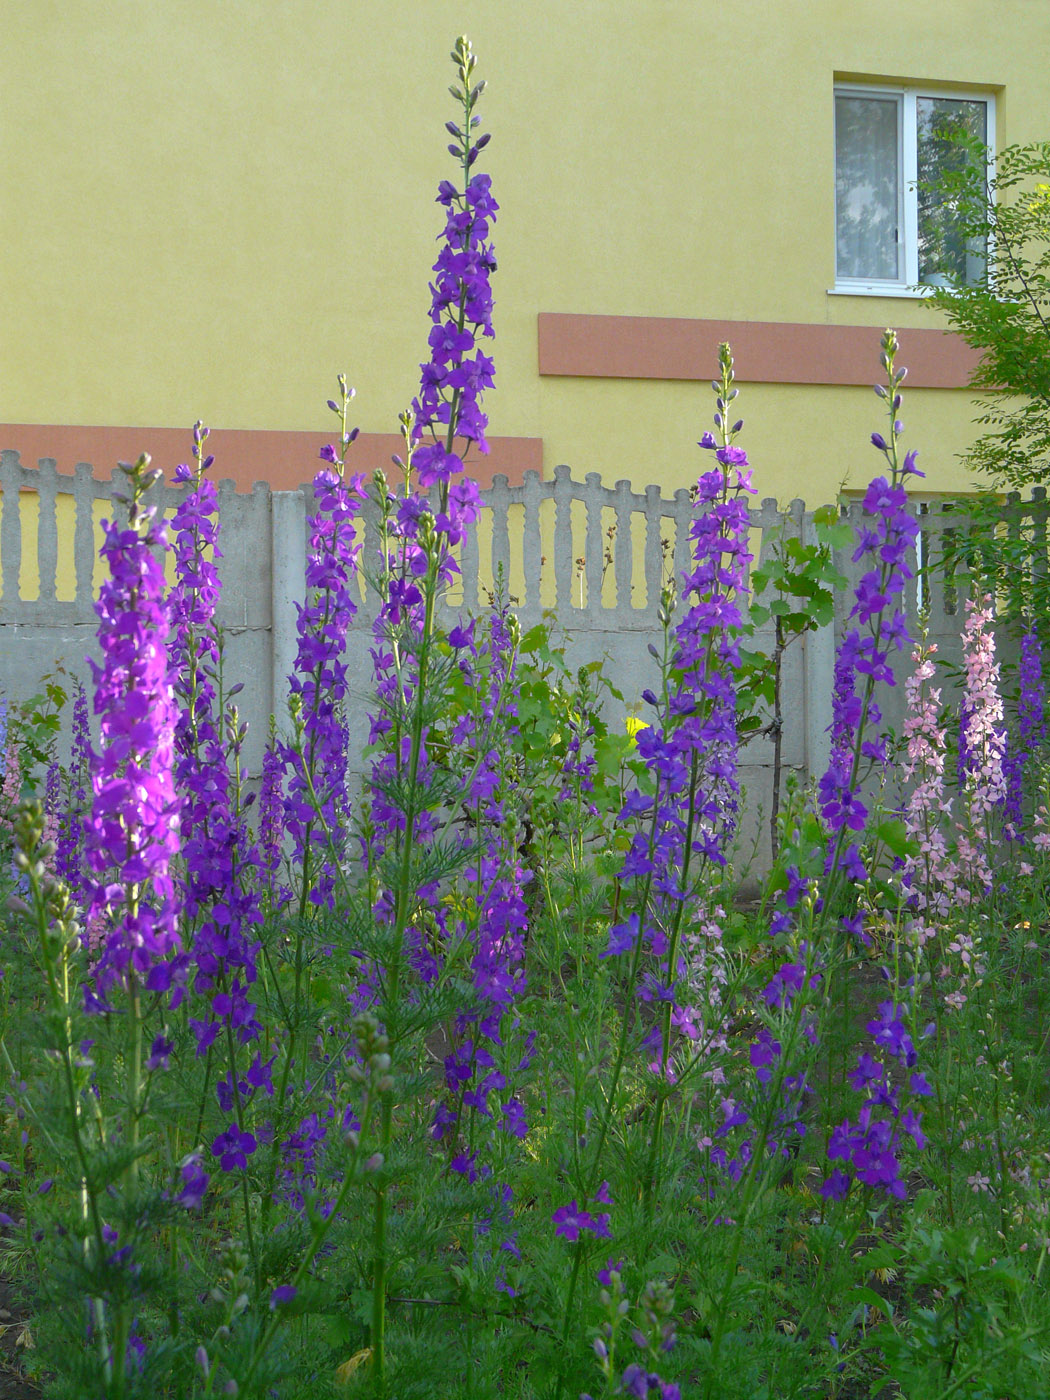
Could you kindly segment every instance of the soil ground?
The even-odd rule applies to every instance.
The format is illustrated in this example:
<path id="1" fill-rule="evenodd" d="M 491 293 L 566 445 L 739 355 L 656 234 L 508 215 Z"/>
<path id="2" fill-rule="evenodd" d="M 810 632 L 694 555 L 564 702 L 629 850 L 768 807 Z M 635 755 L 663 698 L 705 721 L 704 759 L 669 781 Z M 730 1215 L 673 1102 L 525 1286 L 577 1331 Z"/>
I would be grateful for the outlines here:
<path id="1" fill-rule="evenodd" d="M 41 1392 L 37 1386 L 25 1378 L 23 1371 L 23 1361 L 26 1348 L 32 1344 L 29 1332 L 23 1321 L 24 1311 L 10 1285 L 5 1279 L 0 1278 L 0 1400 L 40 1400 Z"/>

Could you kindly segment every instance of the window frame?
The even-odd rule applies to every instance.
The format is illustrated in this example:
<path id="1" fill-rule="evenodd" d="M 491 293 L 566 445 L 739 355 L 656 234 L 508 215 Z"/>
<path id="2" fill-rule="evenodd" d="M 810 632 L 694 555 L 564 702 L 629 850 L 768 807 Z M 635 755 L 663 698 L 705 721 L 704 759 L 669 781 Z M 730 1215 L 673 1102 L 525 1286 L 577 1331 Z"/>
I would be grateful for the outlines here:
<path id="1" fill-rule="evenodd" d="M 917 102 L 921 98 L 984 102 L 986 115 L 986 146 L 989 152 L 987 178 L 990 184 L 994 175 L 996 101 L 993 92 L 942 87 L 936 84 L 907 86 L 890 83 L 870 83 L 835 81 L 833 87 L 833 242 L 836 267 L 834 284 L 828 294 L 895 296 L 921 298 L 929 295 L 937 288 L 919 282 L 918 209 L 918 143 Z M 836 100 L 840 95 L 857 95 L 896 100 L 898 113 L 898 230 L 903 230 L 903 238 L 898 235 L 898 269 L 904 273 L 895 279 L 884 279 L 839 277 L 837 269 L 837 197 L 834 187 L 837 175 Z"/>

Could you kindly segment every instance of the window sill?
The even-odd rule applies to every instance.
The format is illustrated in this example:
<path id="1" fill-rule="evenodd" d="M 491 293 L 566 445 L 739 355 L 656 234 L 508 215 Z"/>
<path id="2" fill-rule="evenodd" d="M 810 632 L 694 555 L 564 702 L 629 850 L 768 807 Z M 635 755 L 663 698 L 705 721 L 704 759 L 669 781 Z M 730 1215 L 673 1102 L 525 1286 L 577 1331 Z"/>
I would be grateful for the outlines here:
<path id="1" fill-rule="evenodd" d="M 859 284 L 832 287 L 826 290 L 829 296 L 853 296 L 923 300 L 936 290 L 934 287 L 917 287 L 871 284 Z"/>

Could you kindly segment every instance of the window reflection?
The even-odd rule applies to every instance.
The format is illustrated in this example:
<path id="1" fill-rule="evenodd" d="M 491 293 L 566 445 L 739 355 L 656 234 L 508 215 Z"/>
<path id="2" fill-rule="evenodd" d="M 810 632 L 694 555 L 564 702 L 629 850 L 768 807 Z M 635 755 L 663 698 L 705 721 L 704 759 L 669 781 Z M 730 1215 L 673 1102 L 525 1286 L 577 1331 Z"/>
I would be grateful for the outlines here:
<path id="1" fill-rule="evenodd" d="M 899 215 L 898 124 L 899 102 L 894 98 L 841 95 L 836 97 L 836 232 L 837 276 L 844 278 L 895 280 L 902 275 L 899 263 Z"/>
<path id="2" fill-rule="evenodd" d="M 925 285 L 976 284 L 984 278 L 987 249 L 982 239 L 967 238 L 960 224 L 956 203 L 951 197 L 944 198 L 924 188 L 926 182 L 938 182 L 944 176 L 964 171 L 974 158 L 968 150 L 955 144 L 953 137 L 963 136 L 977 139 L 984 147 L 987 141 L 986 104 L 982 101 L 926 97 L 916 99 L 917 146 L 919 282 Z"/>

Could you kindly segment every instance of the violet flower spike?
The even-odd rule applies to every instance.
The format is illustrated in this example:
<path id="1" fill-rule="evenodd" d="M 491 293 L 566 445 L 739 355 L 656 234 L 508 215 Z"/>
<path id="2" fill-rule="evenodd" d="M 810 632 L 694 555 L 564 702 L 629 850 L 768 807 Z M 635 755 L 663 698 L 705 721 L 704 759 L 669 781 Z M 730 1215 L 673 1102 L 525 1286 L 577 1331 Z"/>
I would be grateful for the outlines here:
<path id="1" fill-rule="evenodd" d="M 338 472 L 330 468 L 319 471 L 314 480 L 315 512 L 308 521 L 311 553 L 308 558 L 306 580 L 310 593 L 306 604 L 299 605 L 297 627 L 299 642 L 294 674 L 289 678 L 292 704 L 297 707 L 302 729 L 298 740 L 284 743 L 281 750 L 288 776 L 284 819 L 303 873 L 302 904 L 334 906 L 335 872 L 331 863 L 345 843 L 348 815 L 346 733 L 342 713 L 347 694 L 346 639 L 357 607 L 352 594 L 359 554 L 355 523 L 365 494 L 361 476 L 345 477 L 345 454 L 355 435 L 344 433 Z M 345 406 L 353 395 L 342 384 Z"/>
<path id="2" fill-rule="evenodd" d="M 854 623 L 841 642 L 836 661 L 830 762 L 818 785 L 820 810 L 829 833 L 827 871 L 862 881 L 867 873 L 859 854 L 858 839 L 866 825 L 868 810 L 860 792 L 863 760 L 884 764 L 886 755 L 883 739 L 867 739 L 866 730 L 882 720 L 874 695 L 877 683 L 896 684 L 889 656 L 910 643 L 902 600 L 905 588 L 914 576 L 912 568 L 918 525 L 908 508 L 906 493 L 900 483 L 907 476 L 922 476 L 915 465 L 916 453 L 910 452 L 900 463 L 898 440 L 903 428 L 895 415 L 900 403 L 899 387 L 906 371 L 894 369 L 898 338 L 889 330 L 882 339 L 882 357 L 890 386 L 879 395 L 887 402 L 891 426 L 889 442 L 879 432 L 872 435 L 873 444 L 886 455 L 891 478 L 877 477 L 870 483 L 863 502 L 864 515 L 873 523 L 862 526 L 853 560 L 868 566 L 857 586 L 850 621 Z"/>
<path id="3" fill-rule="evenodd" d="M 179 813 L 173 778 L 173 742 L 177 714 L 166 646 L 169 624 L 163 565 L 154 552 L 167 546 L 166 533 L 153 508 L 143 505 L 144 494 L 158 479 L 144 454 L 133 468 L 126 468 L 131 490 L 126 527 L 115 521 L 104 522 L 105 538 L 101 553 L 111 571 L 96 605 L 102 665 L 89 661 L 94 681 L 94 709 L 100 724 L 100 747 L 92 753 L 92 804 L 85 826 L 86 864 L 94 879 L 88 918 L 101 920 L 105 935 L 95 973 L 95 988 L 104 993 L 114 985 L 142 980 L 149 990 L 167 990 L 172 978 L 171 958 L 180 948 L 171 864 L 179 849 Z"/>

